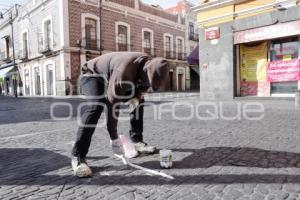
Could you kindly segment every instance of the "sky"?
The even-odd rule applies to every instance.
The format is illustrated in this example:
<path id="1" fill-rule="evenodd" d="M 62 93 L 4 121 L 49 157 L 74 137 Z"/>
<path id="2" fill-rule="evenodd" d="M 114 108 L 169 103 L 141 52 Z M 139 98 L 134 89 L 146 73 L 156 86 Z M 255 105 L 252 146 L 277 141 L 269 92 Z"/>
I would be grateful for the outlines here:
<path id="1" fill-rule="evenodd" d="M 144 2 L 149 4 L 153 4 L 155 5 L 157 4 L 164 8 L 166 8 L 176 5 L 179 0 L 141 0 Z M 197 0 L 188 0 L 191 2 L 195 4 L 199 1 Z"/>
<path id="2" fill-rule="evenodd" d="M 22 0 L 0 0 L 0 8 L 1 10 L 0 11 L 4 11 L 4 8 L 6 8 L 6 9 L 11 7 L 12 5 L 16 3 L 20 3 L 24 1 Z"/>
<path id="3" fill-rule="evenodd" d="M 157 4 L 164 8 L 170 7 L 171 6 L 176 5 L 179 0 L 141 0 L 144 2 L 149 4 L 153 4 L 155 5 Z M 0 9 L 3 10 L 3 8 L 9 8 L 9 6 L 11 6 L 15 3 L 19 3 L 19 4 L 24 1 L 22 0 L 0 0 Z M 190 2 L 195 3 L 199 0 L 190 0 Z"/>

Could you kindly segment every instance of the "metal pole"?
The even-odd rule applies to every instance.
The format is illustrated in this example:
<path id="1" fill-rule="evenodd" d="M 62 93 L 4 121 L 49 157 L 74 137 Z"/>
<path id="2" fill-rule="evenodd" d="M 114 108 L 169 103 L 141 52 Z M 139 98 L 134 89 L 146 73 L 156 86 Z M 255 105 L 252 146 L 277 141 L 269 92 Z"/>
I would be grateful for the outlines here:
<path id="1" fill-rule="evenodd" d="M 15 60 L 15 51 L 14 38 L 14 34 L 13 19 L 13 15 L 11 10 L 10 12 L 10 16 L 11 32 L 12 43 L 13 53 L 13 72 L 14 70 L 13 77 L 13 82 L 14 92 L 14 96 L 17 98 L 18 97 L 17 88 L 18 87 L 17 82 L 18 84 L 17 78 L 18 80 L 17 73 L 17 68 Z"/>
<path id="2" fill-rule="evenodd" d="M 99 8 L 100 22 L 100 55 L 102 55 L 102 51 L 103 43 L 102 45 L 103 40 L 103 36 L 102 32 L 103 34 L 102 29 L 102 0 L 99 0 Z"/>
<path id="3" fill-rule="evenodd" d="M 296 93 L 295 98 L 295 105 L 297 108 L 300 107 L 300 91 L 299 89 Z"/>

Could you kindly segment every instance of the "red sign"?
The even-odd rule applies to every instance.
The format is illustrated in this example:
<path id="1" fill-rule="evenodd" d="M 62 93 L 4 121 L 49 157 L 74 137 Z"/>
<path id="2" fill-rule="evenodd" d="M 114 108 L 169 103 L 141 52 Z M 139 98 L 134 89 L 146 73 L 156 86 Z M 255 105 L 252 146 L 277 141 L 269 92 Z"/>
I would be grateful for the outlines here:
<path id="1" fill-rule="evenodd" d="M 300 80 L 300 60 L 296 59 L 292 60 L 286 61 L 276 61 L 268 63 L 267 68 L 267 80 L 270 82 L 279 82 L 296 81 Z"/>
<path id="2" fill-rule="evenodd" d="M 300 19 L 299 21 L 295 21 L 287 23 L 283 23 L 275 25 L 267 26 L 259 28 L 248 30 L 236 32 L 234 35 L 234 43 L 236 44 L 252 42 L 257 41 L 268 40 L 276 38 L 291 36 L 300 34 Z"/>
<path id="3" fill-rule="evenodd" d="M 259 81 L 247 82 L 241 81 L 240 84 L 240 95 L 243 96 L 262 96 L 260 97 L 270 96 L 270 83 L 264 80 L 265 81 Z"/>
<path id="4" fill-rule="evenodd" d="M 219 39 L 220 37 L 220 28 L 218 27 L 211 27 L 213 28 L 206 29 L 205 32 L 205 40 L 210 40 Z"/>
<path id="5" fill-rule="evenodd" d="M 258 86 L 257 82 L 247 82 L 241 81 L 240 90 L 240 95 L 243 96 L 257 96 Z"/>

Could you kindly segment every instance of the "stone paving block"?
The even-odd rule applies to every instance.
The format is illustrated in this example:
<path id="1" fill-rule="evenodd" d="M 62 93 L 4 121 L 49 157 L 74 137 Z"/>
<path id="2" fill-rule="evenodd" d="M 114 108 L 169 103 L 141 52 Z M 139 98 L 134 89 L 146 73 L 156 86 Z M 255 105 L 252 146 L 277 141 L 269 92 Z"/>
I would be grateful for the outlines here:
<path id="1" fill-rule="evenodd" d="M 293 102 L 276 100 L 260 101 L 265 107 L 266 112 L 264 120 L 256 122 L 243 119 L 239 121 L 228 121 L 220 119 L 213 121 L 204 121 L 194 118 L 188 121 L 173 120 L 170 113 L 166 113 L 161 121 L 153 120 L 153 110 L 149 107 L 145 107 L 145 141 L 158 147 L 172 149 L 174 158 L 174 168 L 163 171 L 176 177 L 175 181 L 170 181 L 154 176 L 147 176 L 144 172 L 121 166 L 120 162 L 112 158 L 109 146 L 109 139 L 105 127 L 96 129 L 91 146 L 88 161 L 95 171 L 95 177 L 88 179 L 79 179 L 72 177 L 70 163 L 70 151 L 77 127 L 76 118 L 66 122 L 53 121 L 49 119 L 43 120 L 53 100 L 49 101 L 43 101 L 34 98 L 26 100 L 27 110 L 21 107 L 16 108 L 19 115 L 14 112 L 0 112 L 0 158 L 5 157 L 6 161 L 1 169 L 0 178 L 0 199 L 22 199 L 31 197 L 33 199 L 56 199 L 61 190 L 60 199 L 185 199 L 216 200 L 281 199 L 299 199 L 300 187 L 300 172 L 299 167 L 300 159 L 299 132 L 300 110 L 294 110 Z M 159 170 L 158 155 L 135 158 L 133 162 L 152 169 Z M 224 112 L 229 116 L 233 114 L 235 109 L 234 103 L 245 103 L 245 101 L 240 100 L 229 103 Z M 128 121 L 122 121 L 119 128 L 126 133 L 129 129 Z M 195 106 L 201 101 L 193 99 L 181 98 Z M 10 99 L 1 100 L 1 106 L 7 106 L 11 104 Z M 186 114 L 187 110 L 179 107 L 177 113 Z M 21 105 L 25 103 L 24 99 L 13 100 Z M 175 98 L 164 99 L 170 102 L 180 102 Z M 76 108 L 80 102 L 73 99 L 72 104 Z M 35 113 L 32 119 L 28 113 Z M 8 123 L 11 118 L 15 123 Z M 204 107 L 200 112 L 206 112 Z"/>
<path id="2" fill-rule="evenodd" d="M 229 199 L 234 200 L 235 200 L 239 198 L 244 195 L 243 192 L 239 191 L 235 189 L 234 189 L 231 188 L 227 190 L 225 194 L 224 194 L 222 198 L 225 200 L 231 200 Z"/>
<path id="3" fill-rule="evenodd" d="M 256 192 L 263 195 L 267 195 L 269 192 L 269 190 L 267 186 L 262 184 L 258 184 L 256 188 L 255 189 Z"/>
<path id="4" fill-rule="evenodd" d="M 253 195 L 252 194 L 250 199 L 253 200 L 264 200 L 266 196 L 266 195 L 255 193 Z"/>

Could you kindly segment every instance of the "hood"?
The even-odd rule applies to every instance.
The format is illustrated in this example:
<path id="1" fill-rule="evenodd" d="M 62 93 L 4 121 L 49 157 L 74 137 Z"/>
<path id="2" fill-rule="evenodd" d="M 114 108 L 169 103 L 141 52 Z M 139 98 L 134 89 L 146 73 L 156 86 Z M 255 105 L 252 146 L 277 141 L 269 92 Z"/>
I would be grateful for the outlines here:
<path id="1" fill-rule="evenodd" d="M 168 77 L 169 75 L 169 63 L 166 59 L 162 58 L 154 58 L 148 61 L 147 61 L 144 67 L 144 69 L 145 71 L 146 69 L 150 84 L 150 85 L 154 91 L 159 90 L 165 90 L 169 79 Z"/>

